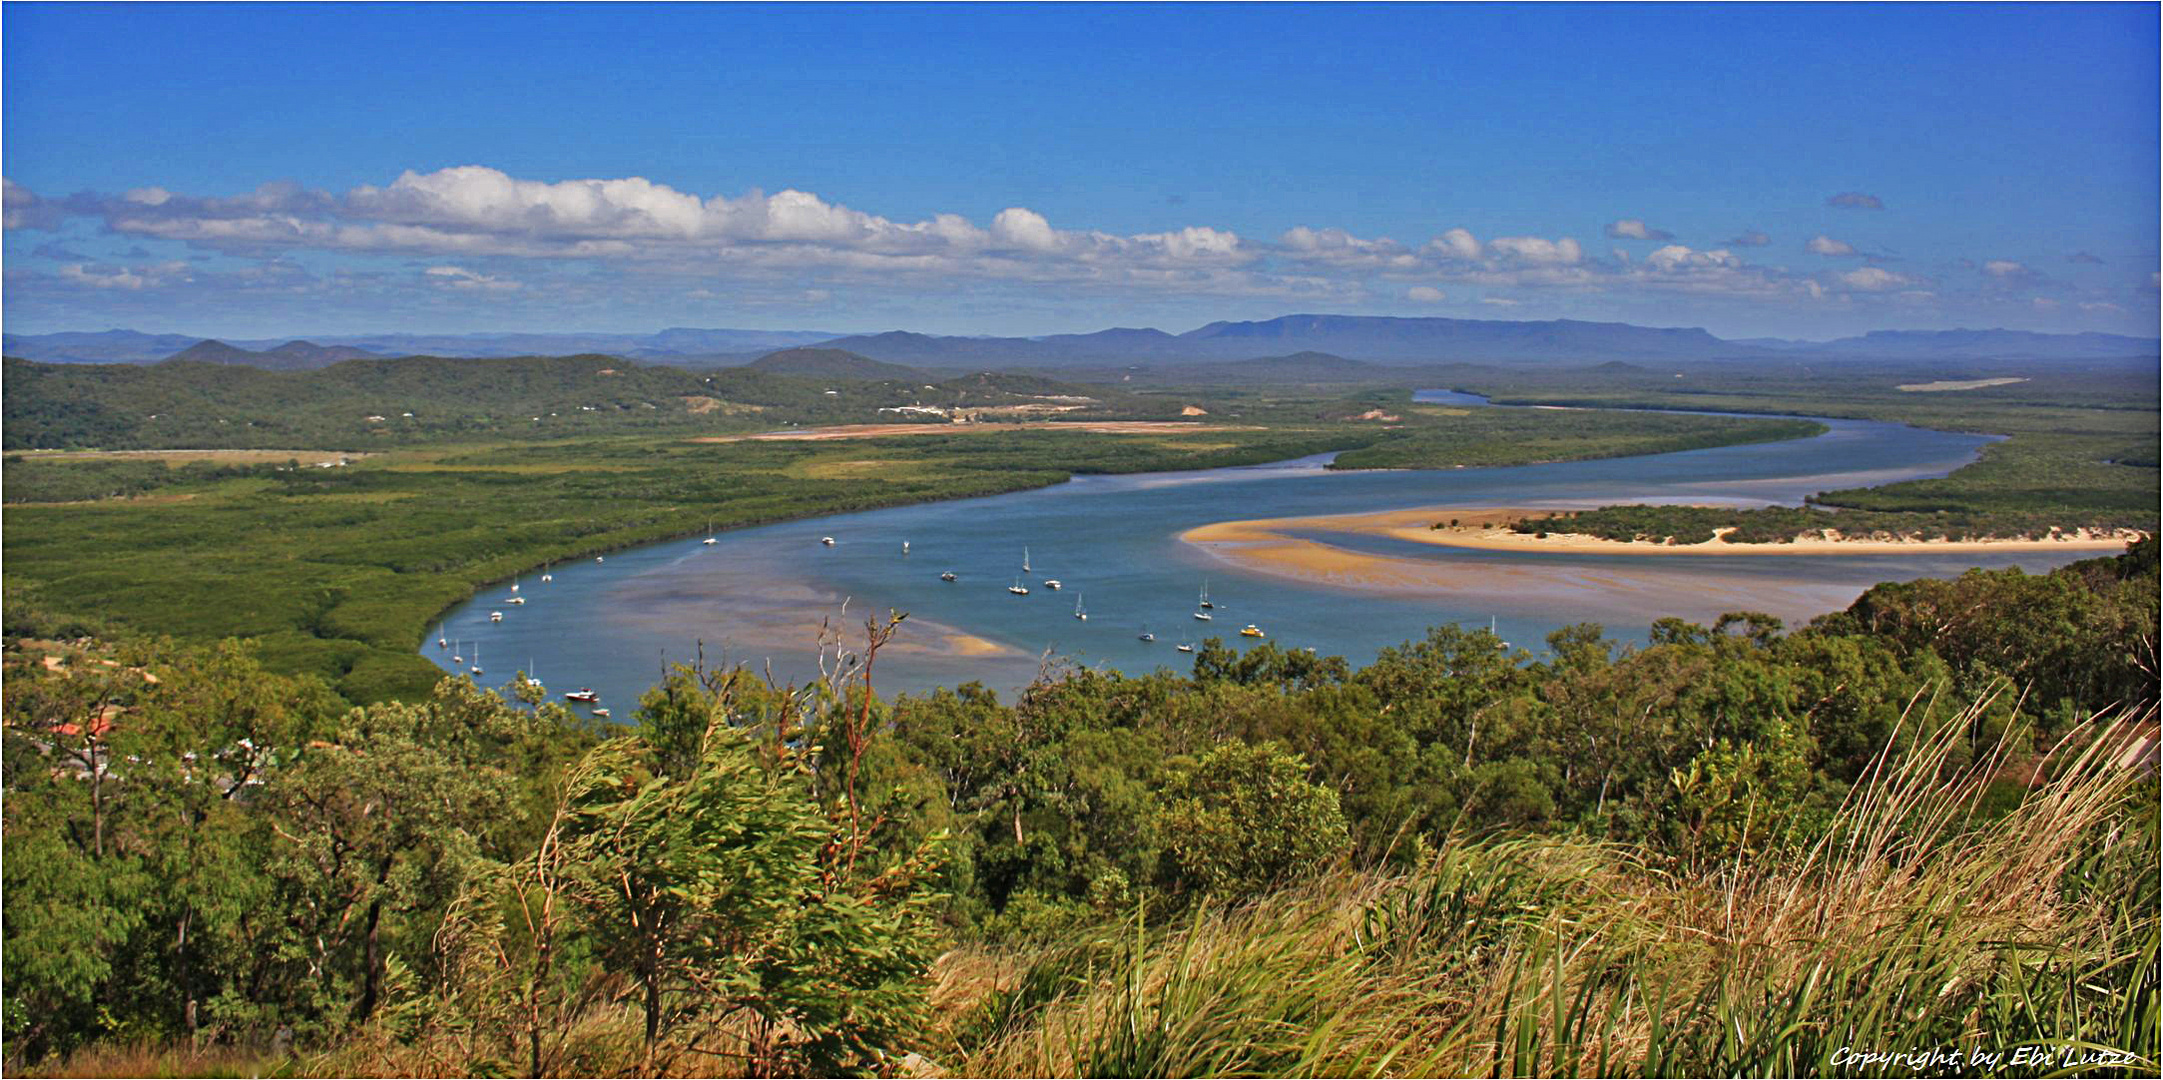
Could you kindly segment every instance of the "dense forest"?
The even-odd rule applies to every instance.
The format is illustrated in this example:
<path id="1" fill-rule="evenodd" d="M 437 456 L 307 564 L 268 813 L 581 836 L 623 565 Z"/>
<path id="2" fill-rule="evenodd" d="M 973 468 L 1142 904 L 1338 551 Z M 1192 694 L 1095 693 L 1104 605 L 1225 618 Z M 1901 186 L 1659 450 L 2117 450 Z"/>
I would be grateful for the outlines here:
<path id="1" fill-rule="evenodd" d="M 974 685 L 887 701 L 874 692 L 877 651 L 909 623 L 897 612 L 831 643 L 834 677 L 807 687 L 769 686 L 749 670 L 681 667 L 644 697 L 630 729 L 597 730 L 527 687 L 509 703 L 448 679 L 423 699 L 348 709 L 316 679 L 268 673 L 244 645 L 11 637 L 6 655 L 6 1050 L 15 1069 L 79 1055 L 73 1068 L 279 1069 L 305 1073 L 1091 1074 L 1824 1072 L 1850 1042 L 1970 1048 L 2032 1043 L 2153 1074 L 2158 998 L 2156 775 L 2125 741 L 2155 735 L 2158 548 L 2153 540 L 2039 577 L 2012 570 L 1885 586 L 1795 632 L 1747 611 L 1706 626 L 1664 619 L 1644 647 L 1619 647 L 1590 625 L 1556 631 L 1539 660 L 1480 631 L 1441 626 L 1361 667 L 1295 650 L 1204 648 L 1188 673 L 1052 672 L 1012 702 Z"/>

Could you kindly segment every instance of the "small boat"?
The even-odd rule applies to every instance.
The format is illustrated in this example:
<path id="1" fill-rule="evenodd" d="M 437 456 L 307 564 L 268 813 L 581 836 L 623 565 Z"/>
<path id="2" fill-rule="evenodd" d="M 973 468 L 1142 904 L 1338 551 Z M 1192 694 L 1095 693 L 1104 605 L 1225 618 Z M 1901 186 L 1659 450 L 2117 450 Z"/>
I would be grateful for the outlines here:
<path id="1" fill-rule="evenodd" d="M 460 664 L 464 663 L 464 657 L 460 654 L 454 654 L 452 658 L 455 664 Z M 458 647 L 462 650 L 463 646 L 462 644 Z"/>
<path id="2" fill-rule="evenodd" d="M 534 664 L 529 656 L 529 665 L 524 681 L 526 685 L 532 688 L 538 689 L 542 687 L 542 683 L 534 676 L 533 672 Z"/>
<path id="3" fill-rule="evenodd" d="M 901 546 L 901 551 L 904 556 L 908 555 L 910 551 L 910 541 L 904 540 Z"/>
<path id="4" fill-rule="evenodd" d="M 1245 637 L 1262 638 L 1266 636 L 1262 630 L 1257 626 L 1253 624 L 1249 624 L 1239 631 L 1240 635 Z"/>
<path id="5" fill-rule="evenodd" d="M 595 561 L 597 564 L 605 561 L 605 557 L 601 556 L 596 556 Z"/>
<path id="6" fill-rule="evenodd" d="M 447 647 L 447 640 L 441 633 L 439 627 L 439 632 L 438 643 L 439 649 Z"/>
<path id="7" fill-rule="evenodd" d="M 1146 624 L 1144 624 L 1142 631 L 1138 636 L 1139 641 L 1152 643 L 1156 640 L 1156 636 L 1148 629 Z"/>
<path id="8" fill-rule="evenodd" d="M 606 708 L 596 708 L 592 710 L 592 715 L 598 718 L 605 719 L 610 717 L 610 711 Z"/>
<path id="9" fill-rule="evenodd" d="M 553 581 L 553 574 L 544 570 L 544 573 L 540 576 L 540 580 L 544 583 L 548 583 Z"/>
<path id="10" fill-rule="evenodd" d="M 511 605 L 522 605 L 526 603 L 525 598 L 518 596 L 514 596 L 508 598 L 505 602 Z"/>
<path id="11" fill-rule="evenodd" d="M 702 545 L 710 546 L 718 544 L 718 539 L 714 537 L 709 537 L 701 541 Z"/>
<path id="12" fill-rule="evenodd" d="M 1031 572 L 1029 553 L 1028 549 L 1025 545 L 1024 554 L 1021 566 L 1022 572 L 1025 574 Z"/>
<path id="13" fill-rule="evenodd" d="M 469 670 L 472 675 L 480 675 L 484 673 L 481 665 L 477 646 L 476 649 L 476 654 Z"/>
<path id="14" fill-rule="evenodd" d="M 490 623 L 500 623 L 503 618 L 503 613 L 499 611 L 492 611 L 490 614 Z"/>
<path id="15" fill-rule="evenodd" d="M 951 571 L 947 571 L 940 574 L 940 580 L 947 582 L 953 582 L 957 580 L 957 575 Z"/>
<path id="16" fill-rule="evenodd" d="M 517 594 L 520 590 L 520 586 L 518 580 L 514 577 L 514 582 L 509 590 L 513 594 Z"/>
<path id="17" fill-rule="evenodd" d="M 1201 621 L 1210 621 L 1214 618 L 1210 612 L 1198 610 L 1193 615 L 1193 619 Z"/>
<path id="18" fill-rule="evenodd" d="M 566 691 L 563 695 L 566 700 L 584 702 L 594 702 L 598 700 L 598 692 L 588 688 L 580 688 L 572 691 Z"/>
<path id="19" fill-rule="evenodd" d="M 1183 653 L 1190 653 L 1194 652 L 1194 645 L 1191 643 L 1182 643 L 1176 646 L 1177 651 Z"/>
<path id="20" fill-rule="evenodd" d="M 835 538 L 831 536 L 824 536 L 820 539 L 820 543 L 825 546 L 834 546 L 836 542 Z"/>
<path id="21" fill-rule="evenodd" d="M 1043 583 L 1047 589 L 1056 590 L 1062 588 L 1062 582 L 1056 579 L 1046 579 Z"/>
<path id="22" fill-rule="evenodd" d="M 1511 649 L 1511 644 L 1505 640 L 1500 640 L 1496 628 L 1496 622 L 1495 617 L 1491 616 L 1490 621 L 1490 635 L 1497 637 L 1497 651 Z"/>
<path id="23" fill-rule="evenodd" d="M 1208 610 L 1213 609 L 1214 605 L 1209 599 L 1206 581 L 1201 588 L 1198 600 L 1198 607 L 1203 610 Z"/>
<path id="24" fill-rule="evenodd" d="M 1086 621 L 1088 616 L 1083 606 L 1081 594 L 1077 593 L 1077 598 L 1074 612 L 1074 616 L 1077 620 Z"/>
<path id="25" fill-rule="evenodd" d="M 1018 576 L 1013 584 L 1006 590 L 1015 595 L 1028 595 L 1029 590 L 1020 583 Z"/>

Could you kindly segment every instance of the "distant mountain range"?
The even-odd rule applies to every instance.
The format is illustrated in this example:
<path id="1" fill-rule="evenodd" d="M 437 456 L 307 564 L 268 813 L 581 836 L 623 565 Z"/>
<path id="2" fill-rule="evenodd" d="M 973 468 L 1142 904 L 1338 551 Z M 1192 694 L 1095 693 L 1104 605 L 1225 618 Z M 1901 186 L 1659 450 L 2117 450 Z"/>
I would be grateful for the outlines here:
<path id="1" fill-rule="evenodd" d="M 803 356 L 790 361 L 814 368 L 835 362 L 834 377 L 858 361 L 931 368 L 1097 368 L 1130 364 L 1207 363 L 1318 353 L 1347 361 L 1400 365 L 1619 361 L 1645 363 L 1734 360 L 1859 359 L 1902 361 L 2023 360 L 2087 360 L 2158 355 L 2158 340 L 2096 333 L 2052 334 L 2005 330 L 1882 331 L 1824 342 L 1767 339 L 1723 340 L 1699 328 L 1663 328 L 1575 320 L 1513 321 L 1308 314 L 1259 321 L 1217 322 L 1177 335 L 1150 328 L 1114 328 L 1093 333 L 1027 337 L 936 336 L 903 331 L 843 336 L 823 332 L 674 328 L 648 335 L 528 334 L 319 336 L 311 341 L 208 342 L 186 336 L 119 331 L 4 336 L 6 355 L 49 362 L 154 363 L 174 357 L 280 368 L 313 368 L 353 357 L 419 355 L 482 357 L 600 353 L 649 362 L 696 366 L 732 365 L 807 346 L 854 355 L 851 361 Z"/>

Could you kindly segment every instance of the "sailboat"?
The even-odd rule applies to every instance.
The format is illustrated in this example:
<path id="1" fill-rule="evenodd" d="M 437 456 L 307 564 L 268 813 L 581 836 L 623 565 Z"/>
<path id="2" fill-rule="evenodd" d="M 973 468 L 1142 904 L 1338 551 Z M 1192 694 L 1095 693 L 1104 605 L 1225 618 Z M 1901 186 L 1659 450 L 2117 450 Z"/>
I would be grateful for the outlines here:
<path id="1" fill-rule="evenodd" d="M 901 550 L 903 555 L 906 556 L 910 553 L 910 542 L 907 540 L 902 541 Z"/>
<path id="2" fill-rule="evenodd" d="M 526 676 L 524 680 L 527 686 L 537 689 L 541 688 L 542 684 L 533 673 L 535 666 L 531 657 L 529 657 L 529 664 Z"/>
<path id="3" fill-rule="evenodd" d="M 514 576 L 514 581 L 509 591 L 513 594 L 519 593 L 520 585 L 517 578 Z"/>
<path id="4" fill-rule="evenodd" d="M 544 572 L 539 579 L 544 583 L 548 583 L 553 581 L 553 574 L 547 571 L 544 564 Z"/>
<path id="5" fill-rule="evenodd" d="M 1511 646 L 1509 642 L 1505 640 L 1500 640 L 1496 627 L 1496 622 L 1495 617 L 1491 615 L 1490 620 L 1490 635 L 1498 638 L 1497 650 L 1508 650 Z"/>
<path id="6" fill-rule="evenodd" d="M 1141 633 L 1138 636 L 1138 640 L 1145 642 L 1154 642 L 1156 637 L 1148 628 L 1145 622 Z"/>
<path id="7" fill-rule="evenodd" d="M 597 564 L 602 563 L 606 560 L 604 556 L 596 556 L 595 561 Z"/>
<path id="8" fill-rule="evenodd" d="M 1043 583 L 1046 588 L 1056 591 L 1062 587 L 1062 582 L 1057 579 L 1046 579 Z"/>
<path id="9" fill-rule="evenodd" d="M 1030 591 L 1021 584 L 1020 578 L 1017 576 L 1014 582 L 1007 591 L 1016 595 L 1027 595 Z"/>
<path id="10" fill-rule="evenodd" d="M 1029 553 L 1029 549 L 1025 546 L 1021 569 L 1024 574 L 1031 573 Z"/>
<path id="11" fill-rule="evenodd" d="M 1193 619 L 1201 621 L 1210 621 L 1214 618 L 1210 612 L 1202 610 L 1198 610 L 1193 613 Z"/>
<path id="12" fill-rule="evenodd" d="M 957 580 L 957 575 L 952 571 L 945 571 L 940 576 L 941 580 L 947 582 L 953 582 Z"/>
<path id="13" fill-rule="evenodd" d="M 1209 598 L 1206 580 L 1201 587 L 1198 602 L 1198 609 L 1207 610 L 1213 609 L 1214 605 Z"/>
<path id="14" fill-rule="evenodd" d="M 716 536 L 712 535 L 712 528 L 711 521 L 709 521 L 708 530 L 709 536 L 701 542 L 703 546 L 711 546 L 719 544 Z"/>
<path id="15" fill-rule="evenodd" d="M 476 644 L 475 655 L 472 665 L 469 670 L 472 675 L 479 675 L 483 674 L 483 669 L 480 663 L 480 659 L 478 651 L 478 647 Z"/>
<path id="16" fill-rule="evenodd" d="M 462 655 L 463 642 L 462 641 L 459 647 L 462 653 L 457 653 L 452 656 L 453 664 L 461 664 L 465 661 Z"/>
<path id="17" fill-rule="evenodd" d="M 1077 593 L 1076 603 L 1074 612 L 1074 616 L 1077 620 L 1086 621 L 1088 616 L 1083 606 L 1082 598 L 1081 594 Z"/>
<path id="18" fill-rule="evenodd" d="M 447 639 L 443 636 L 441 627 L 439 627 L 438 646 L 441 648 L 447 647 Z"/>
<path id="19" fill-rule="evenodd" d="M 1190 653 L 1194 652 L 1194 645 L 1191 643 L 1182 643 L 1176 646 L 1177 651 L 1183 653 Z"/>

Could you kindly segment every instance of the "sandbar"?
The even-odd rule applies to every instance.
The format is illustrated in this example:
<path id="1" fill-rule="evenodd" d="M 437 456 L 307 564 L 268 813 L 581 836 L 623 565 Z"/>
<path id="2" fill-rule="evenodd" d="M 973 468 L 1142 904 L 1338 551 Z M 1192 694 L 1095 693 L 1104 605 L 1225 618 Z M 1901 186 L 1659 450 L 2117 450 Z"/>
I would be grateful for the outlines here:
<path id="1" fill-rule="evenodd" d="M 1228 521 L 1196 527 L 1180 535 L 1187 543 L 1327 547 L 1297 534 L 1321 532 L 1372 535 L 1437 546 L 1484 550 L 1572 554 L 1741 555 L 1911 554 L 2050 551 L 2117 550 L 2141 534 L 2132 530 L 2065 530 L 2044 538 L 1960 540 L 1915 537 L 1894 539 L 1844 537 L 1829 528 L 1782 543 L 1732 543 L 1716 538 L 1694 543 L 1615 540 L 1581 534 L 1550 532 L 1543 536 L 1513 531 L 1510 524 L 1548 511 L 1517 508 L 1469 508 L 1429 507 L 1366 513 Z M 1453 520 L 1458 524 L 1434 528 L 1437 523 Z"/>

